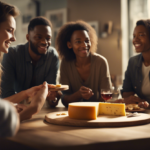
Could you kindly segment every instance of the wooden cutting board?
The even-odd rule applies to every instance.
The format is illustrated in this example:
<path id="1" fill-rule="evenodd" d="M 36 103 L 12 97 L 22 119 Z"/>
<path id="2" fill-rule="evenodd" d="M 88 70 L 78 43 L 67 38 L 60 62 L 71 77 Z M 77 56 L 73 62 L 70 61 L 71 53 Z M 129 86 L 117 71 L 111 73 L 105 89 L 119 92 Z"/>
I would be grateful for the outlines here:
<path id="1" fill-rule="evenodd" d="M 45 115 L 45 120 L 49 123 L 59 125 L 75 126 L 86 127 L 119 127 L 130 126 L 141 125 L 145 124 L 150 123 L 150 115 L 148 114 L 142 113 L 138 113 L 138 116 L 134 117 L 120 116 L 110 116 L 102 115 L 98 116 L 97 120 L 82 120 L 72 119 L 68 117 L 68 111 L 63 111 L 61 112 L 56 112 L 50 113 Z M 57 115 L 59 114 L 63 114 L 61 113 L 66 113 L 66 115 Z"/>

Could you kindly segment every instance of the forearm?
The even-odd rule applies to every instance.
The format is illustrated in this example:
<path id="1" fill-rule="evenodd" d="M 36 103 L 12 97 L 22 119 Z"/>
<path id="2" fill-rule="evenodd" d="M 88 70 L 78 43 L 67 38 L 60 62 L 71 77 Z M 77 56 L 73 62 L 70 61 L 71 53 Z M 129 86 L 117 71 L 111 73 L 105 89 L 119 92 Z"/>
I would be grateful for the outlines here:
<path id="1" fill-rule="evenodd" d="M 123 98 L 126 98 L 132 95 L 133 97 L 135 93 L 133 92 L 123 92 L 122 95 Z"/>
<path id="2" fill-rule="evenodd" d="M 7 100 L 14 103 L 18 103 L 22 101 L 23 100 L 28 98 L 25 92 L 26 91 L 22 91 L 18 93 L 11 96 L 5 98 L 5 100 Z"/>
<path id="3" fill-rule="evenodd" d="M 82 98 L 80 91 L 78 91 L 70 95 L 66 95 L 64 96 L 62 101 L 65 106 L 68 107 L 68 104 L 72 102 L 77 102 L 81 100 Z"/>

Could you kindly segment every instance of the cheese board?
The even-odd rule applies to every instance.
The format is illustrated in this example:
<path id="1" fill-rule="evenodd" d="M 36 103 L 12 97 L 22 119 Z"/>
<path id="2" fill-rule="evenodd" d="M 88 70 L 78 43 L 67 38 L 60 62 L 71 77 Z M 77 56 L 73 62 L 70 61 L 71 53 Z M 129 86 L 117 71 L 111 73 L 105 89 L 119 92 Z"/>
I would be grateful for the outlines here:
<path id="1" fill-rule="evenodd" d="M 59 91 L 68 90 L 69 88 L 69 86 L 67 85 L 61 85 L 61 87 L 51 88 L 49 88 L 49 91 Z"/>
<path id="2" fill-rule="evenodd" d="M 147 110 L 143 108 L 141 108 L 139 109 L 127 110 L 125 111 L 128 112 L 145 112 Z"/>
<path id="3" fill-rule="evenodd" d="M 53 112 L 45 115 L 45 119 L 47 123 L 58 125 L 74 126 L 83 127 L 121 127 L 130 126 L 141 125 L 145 124 L 150 123 L 150 115 L 145 113 L 138 113 L 138 115 L 136 117 L 120 116 L 101 115 L 98 116 L 96 120 L 83 120 L 73 119 L 69 118 L 68 113 L 68 111 L 64 111 L 62 112 Z"/>

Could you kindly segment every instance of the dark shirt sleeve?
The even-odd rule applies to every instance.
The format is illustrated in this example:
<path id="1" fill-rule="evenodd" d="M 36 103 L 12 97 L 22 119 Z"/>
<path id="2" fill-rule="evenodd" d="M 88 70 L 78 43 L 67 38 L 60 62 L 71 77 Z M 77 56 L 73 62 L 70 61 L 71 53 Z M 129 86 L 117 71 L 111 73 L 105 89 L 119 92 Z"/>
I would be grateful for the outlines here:
<path id="1" fill-rule="evenodd" d="M 1 97 L 4 98 L 8 97 L 15 94 L 14 83 L 15 85 L 15 55 L 12 50 L 14 49 L 10 48 L 9 49 L 9 53 L 3 55 L 2 66 L 3 73 L 2 74 L 2 84 L 1 82 L 2 93 Z"/>
<path id="2" fill-rule="evenodd" d="M 54 55 L 51 62 L 51 66 L 47 75 L 45 79 L 46 82 L 47 80 L 47 83 L 52 84 L 56 84 L 56 80 L 59 66 L 59 59 L 57 53 L 54 53 Z"/>
<path id="3" fill-rule="evenodd" d="M 19 119 L 18 121 L 19 118 L 16 111 L 15 110 L 15 109 L 10 103 L 5 100 L 1 100 L 0 98 L 0 137 L 6 137 L 13 136 L 15 134 L 18 123 Z"/>
<path id="4" fill-rule="evenodd" d="M 128 65 L 127 69 L 125 73 L 125 79 L 123 81 L 123 86 L 121 92 L 121 93 L 126 92 L 134 92 L 134 89 L 133 89 L 131 76 L 132 72 L 132 60 L 130 59 L 128 63 Z"/>

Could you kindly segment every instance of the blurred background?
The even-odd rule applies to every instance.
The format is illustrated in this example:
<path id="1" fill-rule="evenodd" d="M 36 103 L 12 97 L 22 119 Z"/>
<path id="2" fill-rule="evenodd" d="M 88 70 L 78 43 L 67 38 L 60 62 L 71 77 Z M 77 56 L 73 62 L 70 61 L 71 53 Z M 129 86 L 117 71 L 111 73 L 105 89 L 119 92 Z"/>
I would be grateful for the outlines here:
<path id="1" fill-rule="evenodd" d="M 132 43 L 133 31 L 137 20 L 150 18 L 150 10 L 148 9 L 150 6 L 150 0 L 89 0 L 5 0 L 5 2 L 15 5 L 19 8 L 21 15 L 16 19 L 17 25 L 16 35 L 17 41 L 13 44 L 15 45 L 26 42 L 27 27 L 30 19 L 36 16 L 44 16 L 48 18 L 52 22 L 53 26 L 53 37 L 52 46 L 56 47 L 55 46 L 55 38 L 58 32 L 60 27 L 64 24 L 69 21 L 75 21 L 81 19 L 89 23 L 96 31 L 98 38 L 98 46 L 97 53 L 103 55 L 108 60 L 110 71 L 112 77 L 112 81 L 119 86 L 121 85 L 128 62 L 128 60 L 131 56 L 136 55 L 133 48 Z"/>

